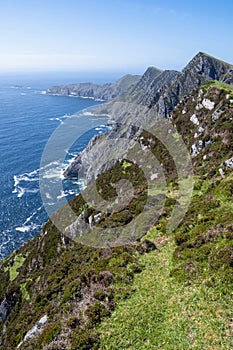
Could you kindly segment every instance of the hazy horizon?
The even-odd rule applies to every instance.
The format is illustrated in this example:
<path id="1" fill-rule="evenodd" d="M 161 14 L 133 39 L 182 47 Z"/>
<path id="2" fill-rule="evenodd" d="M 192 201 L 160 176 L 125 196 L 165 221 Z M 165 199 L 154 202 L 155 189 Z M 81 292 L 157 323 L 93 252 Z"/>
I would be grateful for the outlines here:
<path id="1" fill-rule="evenodd" d="M 194 3 L 176 0 L 172 1 L 134 0 L 114 0 L 110 2 L 89 0 L 71 0 L 67 2 L 61 2 L 42 0 L 38 2 L 10 0 L 1 2 L 0 25 L 1 42 L 0 73 L 47 72 L 117 72 L 119 76 L 123 73 L 142 74 L 148 66 L 155 66 L 161 69 L 172 69 L 181 70 L 196 53 L 202 51 L 233 64 L 233 53 L 230 46 L 233 27 L 232 19 L 233 5 L 232 1 L 228 0 L 223 3 L 216 1 L 202 1 L 198 0 Z"/>

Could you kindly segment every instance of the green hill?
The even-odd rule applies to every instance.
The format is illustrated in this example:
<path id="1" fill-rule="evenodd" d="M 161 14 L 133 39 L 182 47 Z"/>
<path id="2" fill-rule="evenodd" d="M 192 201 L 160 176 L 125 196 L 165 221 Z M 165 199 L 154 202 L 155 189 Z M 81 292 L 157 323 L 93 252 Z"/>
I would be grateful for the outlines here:
<path id="1" fill-rule="evenodd" d="M 208 81 L 182 97 L 169 115 L 167 122 L 172 127 L 165 131 L 173 141 L 170 151 L 161 141 L 161 136 L 139 128 L 132 134 L 135 139 L 134 156 L 137 150 L 136 144 L 140 143 L 146 154 L 152 154 L 157 160 L 157 166 L 163 170 L 166 192 L 163 188 L 164 182 L 159 179 L 157 188 L 151 188 L 144 170 L 147 166 L 149 176 L 157 178 L 146 155 L 139 164 L 124 157 L 99 175 L 96 181 L 96 187 L 104 202 L 113 201 L 115 206 L 102 211 L 95 209 L 92 203 L 83 201 L 85 196 L 79 195 L 55 213 L 37 236 L 0 263 L 0 317 L 0 349 L 46 350 L 59 349 L 72 350 L 103 349 L 165 349 L 232 350 L 233 244 L 232 198 L 233 192 L 233 87 L 223 82 Z M 192 161 L 193 172 L 183 174 L 188 184 L 188 176 L 193 176 L 194 184 L 191 200 L 185 209 L 182 220 L 171 230 L 167 230 L 175 209 L 185 205 L 179 181 L 180 171 L 177 165 L 183 156 L 180 139 L 181 137 Z M 148 201 L 153 206 L 149 208 L 152 224 L 141 222 L 127 235 L 123 229 L 143 212 Z M 76 226 L 69 224 L 69 204 L 77 218 Z M 131 199 L 125 205 L 121 206 L 120 195 Z M 106 238 L 104 234 L 110 227 L 116 234 Z M 172 157 L 173 149 L 177 150 L 178 160 Z M 92 192 L 94 188 L 92 183 L 84 193 Z M 64 229 L 60 232 L 54 222 L 60 223 Z M 123 181 L 123 191 L 116 186 Z M 122 228 L 122 233 L 113 230 L 117 227 Z M 157 80 L 160 72 L 153 70 Z M 133 187 L 133 195 L 128 185 L 129 181 Z"/>

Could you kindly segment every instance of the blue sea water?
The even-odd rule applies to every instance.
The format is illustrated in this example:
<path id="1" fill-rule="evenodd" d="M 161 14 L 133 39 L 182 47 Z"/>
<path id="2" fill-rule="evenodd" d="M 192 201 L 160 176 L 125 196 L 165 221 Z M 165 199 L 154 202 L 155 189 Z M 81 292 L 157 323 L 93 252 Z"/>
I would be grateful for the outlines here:
<path id="1" fill-rule="evenodd" d="M 0 76 L 0 259 L 5 257 L 39 232 L 48 218 L 41 199 L 39 184 L 40 161 L 44 149 L 49 138 L 57 127 L 74 114 L 80 113 L 80 122 L 88 131 L 77 140 L 71 149 L 67 150 L 67 156 L 64 164 L 58 164 L 54 161 L 54 172 L 59 177 L 63 168 L 67 166 L 76 155 L 85 148 L 91 137 L 98 133 L 107 132 L 107 118 L 94 117 L 99 119 L 99 127 L 91 128 L 91 119 L 86 117 L 86 113 L 79 112 L 102 102 L 88 99 L 54 96 L 45 94 L 45 90 L 52 85 L 78 81 L 78 77 L 68 77 L 64 75 L 42 76 L 27 76 L 21 75 L 13 76 Z M 64 190 L 61 195 L 69 199 L 81 190 L 81 182 L 73 180 L 63 180 Z"/>

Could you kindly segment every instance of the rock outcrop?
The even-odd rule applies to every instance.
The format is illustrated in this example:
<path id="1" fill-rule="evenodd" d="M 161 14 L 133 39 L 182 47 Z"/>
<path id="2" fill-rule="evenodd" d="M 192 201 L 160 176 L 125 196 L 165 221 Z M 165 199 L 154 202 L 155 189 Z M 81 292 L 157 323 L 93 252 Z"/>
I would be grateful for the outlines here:
<path id="1" fill-rule="evenodd" d="M 116 124 L 112 131 L 107 135 L 101 137 L 90 142 L 88 148 L 81 153 L 74 161 L 65 172 L 65 177 L 77 177 L 82 163 L 86 170 L 87 181 L 93 180 L 104 170 L 113 165 L 112 162 L 108 161 L 105 150 L 112 146 L 112 154 L 117 153 L 113 149 L 125 135 L 130 135 L 130 142 L 123 147 L 123 151 L 118 150 L 118 155 L 121 159 L 125 153 L 125 150 L 133 146 L 133 130 L 137 131 L 139 126 L 145 125 L 148 127 L 157 121 L 168 116 L 179 102 L 202 84 L 208 81 L 215 80 L 228 83 L 233 83 L 233 66 L 201 52 L 195 56 L 181 72 L 168 70 L 162 71 L 150 66 L 134 87 L 131 86 L 124 94 L 120 94 L 114 99 L 97 107 L 95 112 L 110 115 L 115 120 Z M 97 160 L 102 159 L 102 163 L 105 166 L 101 168 Z M 137 115 L 139 120 L 135 121 L 135 115 Z"/>
<path id="2" fill-rule="evenodd" d="M 82 97 L 97 99 L 108 101 L 113 99 L 122 94 L 130 88 L 131 88 L 139 81 L 140 77 L 139 75 L 131 75 L 129 74 L 124 76 L 115 83 L 109 83 L 102 85 L 95 84 L 91 83 L 87 83 L 71 84 L 59 86 L 54 86 L 47 90 L 47 94 L 52 94 L 65 96 Z"/>
<path id="3" fill-rule="evenodd" d="M 200 334 L 210 319 L 210 303 L 213 307 L 210 328 L 212 337 L 207 337 L 203 348 L 213 348 L 213 339 L 217 339 L 217 349 L 221 343 L 224 349 L 230 349 L 230 338 L 232 327 L 231 313 L 233 252 L 232 243 L 232 195 L 233 191 L 232 180 L 233 158 L 232 140 L 233 128 L 233 90 L 231 86 L 217 81 L 211 81 L 202 85 L 180 101 L 169 116 L 167 122 L 172 122 L 176 131 L 172 136 L 175 140 L 180 135 L 191 154 L 195 183 L 193 195 L 189 208 L 179 227 L 167 235 L 166 228 L 173 210 L 182 199 L 177 182 L 178 178 L 176 164 L 172 163 L 166 151 L 152 135 L 139 129 L 113 127 L 110 134 L 92 140 L 86 153 L 82 154 L 82 160 L 89 158 L 91 150 L 99 149 L 99 154 L 93 151 L 92 157 L 107 154 L 108 147 L 118 147 L 124 138 L 140 142 L 145 152 L 153 153 L 163 167 L 167 185 L 166 202 L 153 228 L 147 237 L 141 241 L 131 236 L 133 244 L 121 245 L 115 248 L 107 245 L 98 249 L 85 245 L 85 237 L 81 236 L 83 244 L 79 244 L 69 236 L 64 235 L 54 223 L 62 222 L 66 228 L 70 228 L 69 205 L 78 218 L 72 228 L 76 237 L 81 234 L 82 228 L 86 226 L 90 227 L 90 242 L 95 243 L 91 228 L 100 227 L 101 233 L 98 238 L 102 239 L 105 228 L 125 227 L 143 212 L 145 203 L 149 198 L 153 205 L 153 217 L 156 213 L 157 202 L 163 195 L 160 185 L 154 193 L 152 188 L 148 191 L 147 182 L 140 167 L 131 162 L 122 161 L 114 165 L 110 170 L 100 169 L 101 174 L 98 178 L 98 193 L 107 201 L 113 202 L 121 210 L 105 211 L 98 209 L 80 195 L 74 198 L 51 217 L 38 236 L 28 242 L 0 264 L 0 311 L 3 322 L 0 322 L 0 350 L 14 349 L 37 350 L 103 348 L 100 343 L 104 338 L 97 331 L 99 324 L 115 310 L 114 318 L 105 321 L 104 328 L 110 320 L 116 321 L 115 314 L 120 311 L 120 320 L 125 317 L 124 309 L 114 308 L 119 301 L 126 303 L 132 293 L 138 293 L 139 297 L 138 307 L 142 310 L 140 301 L 147 285 L 146 279 L 155 281 L 151 276 L 151 272 L 162 277 L 161 289 L 156 290 L 156 299 L 151 298 L 155 295 L 154 288 L 148 288 L 142 309 L 152 309 L 152 314 L 163 312 L 167 314 L 167 304 L 151 303 L 151 300 L 164 300 L 164 294 L 171 296 L 167 301 L 179 299 L 179 309 L 169 309 L 169 327 L 175 328 L 186 317 L 184 325 L 188 339 L 195 320 L 196 334 Z M 120 178 L 133 183 L 133 197 L 124 207 L 119 203 L 120 193 L 117 188 Z M 145 283 L 138 283 L 136 290 L 132 284 L 135 274 L 143 271 Z M 119 322 L 119 329 L 115 335 L 108 330 L 111 337 L 110 347 L 122 333 L 122 322 Z M 135 315 L 130 301 L 125 309 L 132 319 Z M 17 274 L 12 278 L 11 268 L 17 260 L 22 262 L 17 265 Z M 192 318 L 186 311 L 188 299 L 192 304 Z M 147 325 L 149 318 L 139 312 L 143 324 Z M 144 156 L 142 161 L 151 173 L 151 165 Z M 166 332 L 160 332 L 164 345 L 167 341 Z M 139 348 L 145 345 L 144 331 Z M 127 152 L 129 145 L 125 142 L 121 148 Z M 201 310 L 196 302 L 196 294 L 201 304 Z M 177 315 L 182 310 L 181 317 L 177 322 Z M 158 270 L 158 258 L 162 260 Z M 131 333 L 127 339 L 134 340 Z M 154 254 L 145 255 L 154 250 Z M 140 254 L 145 254 L 142 260 Z M 144 228 L 144 221 L 140 229 Z M 143 267 L 147 264 L 147 270 Z"/>

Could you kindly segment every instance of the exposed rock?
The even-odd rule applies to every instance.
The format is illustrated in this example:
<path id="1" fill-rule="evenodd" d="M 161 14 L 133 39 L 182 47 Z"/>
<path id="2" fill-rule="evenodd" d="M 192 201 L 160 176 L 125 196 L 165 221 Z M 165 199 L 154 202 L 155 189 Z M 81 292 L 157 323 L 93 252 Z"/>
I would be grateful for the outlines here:
<path id="1" fill-rule="evenodd" d="M 212 114 L 212 121 L 214 121 L 214 122 L 219 119 L 219 118 L 224 111 L 220 109 L 216 111 Z"/>
<path id="2" fill-rule="evenodd" d="M 131 87 L 135 85 L 141 77 L 138 75 L 132 75 L 128 74 L 120 79 L 115 83 L 110 83 L 102 85 L 95 84 L 91 83 L 87 83 L 71 84 L 59 86 L 54 86 L 47 90 L 47 93 L 51 94 L 68 96 L 83 97 L 103 100 L 107 101 L 112 99 L 123 93 Z"/>
<path id="3" fill-rule="evenodd" d="M 157 121 L 168 116 L 178 103 L 186 98 L 192 91 L 203 83 L 214 79 L 225 82 L 227 73 L 227 81 L 233 81 L 233 73 L 231 65 L 203 53 L 198 53 L 181 72 L 165 70 L 163 72 L 153 67 L 149 67 L 134 87 L 130 88 L 113 100 L 96 108 L 96 112 L 110 115 L 119 124 L 110 133 L 103 138 L 95 139 L 82 154 L 78 156 L 65 173 L 66 177 L 76 177 L 82 163 L 87 170 L 89 179 L 93 179 L 97 177 L 99 173 L 108 169 L 115 161 L 105 162 L 104 167 L 100 168 L 95 159 L 102 159 L 106 155 L 105 148 L 109 151 L 115 148 L 119 141 L 126 133 L 131 135 L 131 141 L 124 145 L 124 151 L 130 148 L 134 145 L 133 141 L 133 129 L 138 130 L 132 127 L 141 123 L 134 124 L 134 117 L 139 116 L 142 125 L 152 125 Z M 213 102 L 209 100 L 203 99 L 203 90 L 200 90 L 196 106 L 196 110 L 200 110 L 204 107 L 209 110 L 214 108 Z M 191 154 L 197 154 L 198 150 L 195 145 Z M 130 113 L 132 116 L 128 128 L 126 122 L 129 118 Z M 120 151 L 118 145 L 119 157 L 123 156 L 124 152 Z M 197 123 L 196 119 L 192 119 Z"/>
<path id="4" fill-rule="evenodd" d="M 224 172 L 222 168 L 219 168 L 219 172 L 222 177 L 224 176 Z"/>
<path id="5" fill-rule="evenodd" d="M 44 327 L 47 323 L 48 322 L 48 318 L 47 315 L 44 315 L 35 325 L 32 329 L 27 332 L 24 338 L 24 340 L 27 340 L 38 335 L 42 332 Z"/>
<path id="6" fill-rule="evenodd" d="M 203 99 L 202 104 L 206 109 L 210 110 L 214 109 L 215 103 L 207 99 Z"/>
<path id="7" fill-rule="evenodd" d="M 197 156 L 200 152 L 197 146 L 195 145 L 197 144 L 193 144 L 191 147 L 191 156 L 193 157 Z"/>
<path id="8" fill-rule="evenodd" d="M 232 169 L 233 167 L 233 157 L 231 157 L 231 158 L 225 161 L 226 166 Z"/>
<path id="9" fill-rule="evenodd" d="M 7 317 L 10 312 L 10 308 L 11 309 L 9 304 L 8 303 L 6 299 L 5 299 L 1 302 L 0 307 L 0 316 L 2 320 L 3 324 L 5 322 Z"/>
<path id="10" fill-rule="evenodd" d="M 43 331 L 48 321 L 48 319 L 47 315 L 44 315 L 27 333 L 26 334 L 23 341 L 16 347 L 18 348 L 22 348 L 23 343 L 32 338 L 39 336 Z"/>
<path id="11" fill-rule="evenodd" d="M 173 236 L 164 234 L 164 230 L 170 215 L 170 210 L 182 199 L 177 190 L 177 178 L 175 173 L 174 181 L 168 183 L 168 196 L 161 192 L 155 197 L 165 197 L 166 203 L 154 230 L 149 235 L 153 241 L 132 239 L 132 245 L 122 246 L 125 242 L 115 249 L 107 245 L 96 250 L 72 241 L 72 235 L 82 234 L 82 230 L 96 226 L 103 227 L 112 213 L 96 208 L 89 200 L 84 205 L 81 195 L 74 198 L 69 203 L 76 214 L 77 222 L 69 226 L 70 222 L 65 207 L 55 213 L 71 233 L 67 239 L 50 220 L 39 235 L 20 248 L 24 255 L 29 252 L 23 264 L 18 270 L 17 280 L 11 280 L 7 269 L 15 259 L 7 259 L 1 266 L 1 300 L 6 296 L 0 307 L 2 318 L 6 318 L 7 304 L 11 309 L 11 313 L 1 330 L 0 349 L 15 349 L 20 340 L 24 340 L 18 345 L 22 349 L 33 349 L 40 348 L 46 350 L 81 348 L 86 346 L 90 334 L 95 334 L 98 322 L 112 311 L 119 297 L 125 298 L 135 289 L 131 287 L 133 274 L 141 271 L 143 267 L 138 262 L 138 252 L 143 253 L 154 251 L 160 254 L 160 247 L 167 245 L 167 252 L 173 259 L 166 278 L 178 276 L 177 283 L 196 283 L 193 279 L 198 277 L 198 284 L 204 277 L 211 285 L 215 295 L 223 295 L 220 288 L 223 284 L 223 292 L 230 301 L 229 284 L 231 275 L 229 267 L 233 266 L 231 241 L 233 230 L 231 216 L 232 188 L 231 171 L 233 167 L 232 146 L 232 108 L 229 102 L 231 98 L 226 99 L 227 87 L 215 82 L 203 84 L 203 89 L 195 89 L 189 96 L 181 98 L 167 121 L 175 123 L 176 137 L 180 135 L 192 153 L 193 168 L 195 175 L 195 192 L 186 217 L 175 232 L 175 239 L 178 246 L 173 253 Z M 155 139 L 146 132 L 142 135 L 140 126 L 133 127 L 133 117 L 137 118 L 142 112 L 142 128 L 153 120 L 153 107 L 127 103 L 122 105 L 119 100 L 113 112 L 119 116 L 119 126 L 117 122 L 109 134 L 96 137 L 90 142 L 87 150 L 80 155 L 77 165 L 79 169 L 85 162 L 89 178 L 94 178 L 115 160 L 108 158 L 114 148 L 117 158 L 137 142 L 144 147 L 143 156 L 152 151 L 160 156 L 160 148 Z M 98 179 L 116 188 L 116 194 L 120 193 L 110 179 L 111 175 L 117 176 L 125 167 L 114 168 Z M 162 159 L 158 159 L 163 171 L 177 172 L 169 160 L 162 154 Z M 142 159 L 148 171 L 147 179 L 161 176 L 146 158 Z M 130 205 L 122 212 L 117 210 L 117 221 L 131 219 L 128 213 L 134 207 Z M 215 112 L 210 109 L 196 107 L 204 98 L 215 103 Z M 23 297 L 21 288 L 26 282 L 30 300 Z M 213 115 L 220 110 L 224 111 L 213 123 Z M 157 263 L 153 267 L 149 258 L 146 272 L 150 272 L 150 266 L 156 269 Z M 167 264 L 170 260 L 161 255 L 161 263 Z M 141 177 L 139 177 L 137 190 L 144 185 Z M 144 192 L 140 192 L 136 203 L 143 204 L 141 196 Z M 40 316 L 46 313 L 49 315 L 49 325 L 46 315 L 36 323 Z M 44 338 L 39 335 L 47 325 Z M 127 125 L 129 114 L 132 120 L 131 126 Z M 100 167 L 102 158 L 107 161 Z M 230 315 L 227 309 L 225 322 Z M 161 106 L 165 106 L 167 102 L 161 101 Z M 99 186 L 102 194 L 105 187 Z M 168 128 L 168 135 L 173 131 Z M 222 199 L 222 190 L 224 195 L 224 203 Z M 153 217 L 156 210 L 153 206 Z M 80 340 L 81 346 L 75 342 Z M 30 327 L 24 339 L 23 336 Z"/>
<path id="12" fill-rule="evenodd" d="M 199 125 L 199 121 L 195 114 L 193 114 L 190 118 L 190 120 L 193 124 L 198 125 Z"/>

